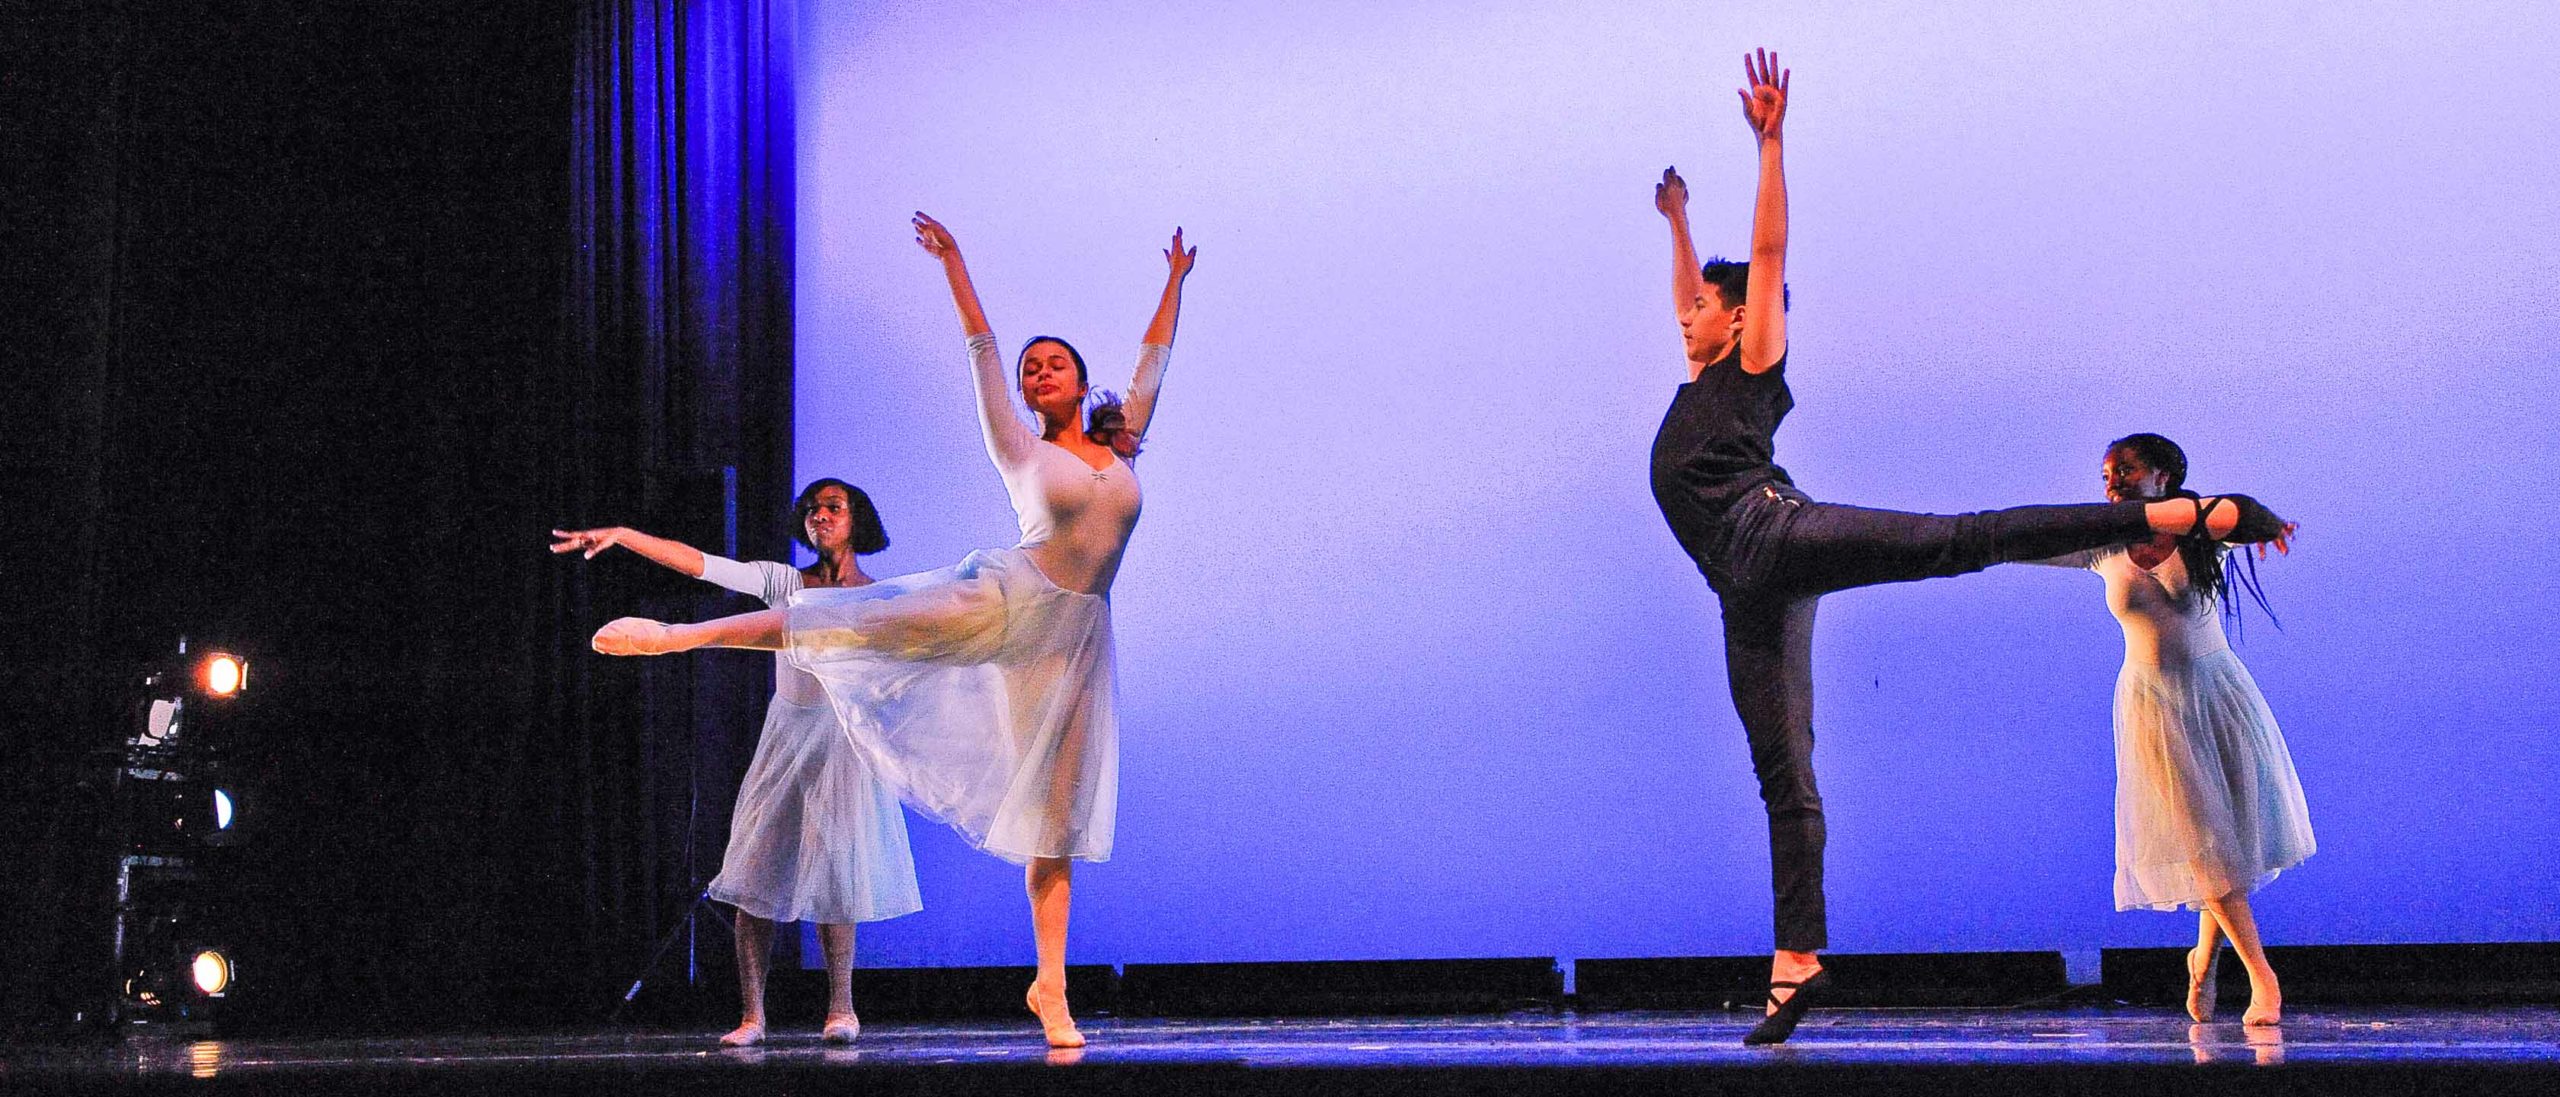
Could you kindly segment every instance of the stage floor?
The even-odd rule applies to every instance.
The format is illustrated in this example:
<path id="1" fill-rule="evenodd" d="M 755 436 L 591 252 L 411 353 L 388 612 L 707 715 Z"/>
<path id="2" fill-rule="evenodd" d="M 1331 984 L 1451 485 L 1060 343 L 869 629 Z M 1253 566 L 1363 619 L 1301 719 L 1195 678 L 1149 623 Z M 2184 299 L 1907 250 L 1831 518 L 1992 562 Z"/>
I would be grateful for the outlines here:
<path id="1" fill-rule="evenodd" d="M 2560 1086 L 2560 1009 L 2507 1007 L 2471 1009 L 2305 1009 L 2277 1030 L 2246 1030 L 2235 1020 L 2200 1026 L 2162 1010 L 1835 1010 L 1818 1012 L 1788 1045 L 1760 1050 L 1739 1045 L 1750 1018 L 1731 1013 L 1528 1013 L 1489 1017 L 1087 1021 L 1082 1052 L 1049 1052 L 1032 1024 L 875 1023 L 851 1046 L 826 1045 L 795 1024 L 758 1049 L 719 1049 L 710 1033 L 606 1033 L 317 1041 L 132 1039 L 89 1047 L 22 1050 L 0 1073 L 0 1089 L 394 1094 L 412 1092 L 1009 1092 L 1030 1089 L 1084 1092 L 1742 1092 L 1944 1091 L 2065 1087 L 2084 1092 L 2385 1092 L 2548 1093 Z"/>

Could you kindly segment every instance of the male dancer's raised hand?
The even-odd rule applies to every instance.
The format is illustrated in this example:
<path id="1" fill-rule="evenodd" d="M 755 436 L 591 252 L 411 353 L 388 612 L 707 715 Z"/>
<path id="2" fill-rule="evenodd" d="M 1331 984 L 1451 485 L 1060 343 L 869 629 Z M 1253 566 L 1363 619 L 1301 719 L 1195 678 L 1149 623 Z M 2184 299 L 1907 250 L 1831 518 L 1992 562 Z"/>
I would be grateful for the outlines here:
<path id="1" fill-rule="evenodd" d="M 1777 55 L 1761 47 L 1745 57 L 1747 87 L 1736 92 L 1742 99 L 1746 120 L 1758 138 L 1764 141 L 1779 139 L 1786 107 L 1789 71 L 1777 68 Z"/>
<path id="2" fill-rule="evenodd" d="M 1758 139 L 1759 178 L 1756 191 L 1748 283 L 1744 298 L 1753 304 L 1743 310 L 1740 344 L 1742 370 L 1755 374 L 1771 369 L 1784 359 L 1787 345 L 1785 323 L 1785 260 L 1788 230 L 1788 207 L 1783 167 L 1781 132 L 1787 101 L 1788 71 L 1778 67 L 1776 54 L 1762 47 L 1745 57 L 1747 87 L 1740 90 L 1746 120 Z"/>

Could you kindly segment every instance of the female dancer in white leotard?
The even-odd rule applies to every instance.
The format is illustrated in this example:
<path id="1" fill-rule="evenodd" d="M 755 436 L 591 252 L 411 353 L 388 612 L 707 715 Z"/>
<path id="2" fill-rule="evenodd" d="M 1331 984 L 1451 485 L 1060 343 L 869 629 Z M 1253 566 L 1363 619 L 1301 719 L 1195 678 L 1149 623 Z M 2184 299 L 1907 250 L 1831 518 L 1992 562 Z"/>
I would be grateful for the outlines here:
<path id="1" fill-rule="evenodd" d="M 828 976 L 829 1002 L 822 1039 L 849 1043 L 860 1031 L 849 988 L 856 923 L 897 917 L 921 909 L 905 823 L 895 797 L 848 740 L 819 683 L 807 673 L 777 658 L 776 688 L 734 808 L 721 870 L 705 890 L 709 897 L 737 909 L 733 923 L 743 1020 L 720 1040 L 730 1047 L 760 1043 L 767 1032 L 764 991 L 776 923 L 816 922 Z M 805 570 L 773 561 L 739 562 L 624 527 L 554 532 L 553 553 L 581 551 L 587 559 L 618 545 L 671 569 L 780 606 L 802 589 L 856 588 L 872 584 L 856 557 L 886 549 L 888 540 L 874 505 L 860 489 L 836 478 L 822 478 L 805 487 L 795 503 L 795 539 L 818 555 Z"/>
<path id="2" fill-rule="evenodd" d="M 913 222 L 918 244 L 941 262 L 964 327 L 985 443 L 1017 513 L 1022 541 L 1013 549 L 975 551 L 955 567 L 853 589 L 806 592 L 784 610 L 674 626 L 627 617 L 599 630 L 593 645 L 607 654 L 659 654 L 706 646 L 777 649 L 819 678 L 854 742 L 903 798 L 991 853 L 1025 864 L 1039 969 L 1025 997 L 1053 1047 L 1081 1046 L 1065 997 L 1064 960 L 1072 859 L 1103 860 L 1110 855 L 1116 800 L 1117 755 L 1113 657 L 1107 596 L 1141 506 L 1130 460 L 1149 425 L 1178 319 L 1181 287 L 1197 256 L 1177 231 L 1166 254 L 1168 274 L 1125 405 L 1105 400 L 1088 420 L 1081 414 L 1089 389 L 1081 357 L 1062 340 L 1040 336 L 1025 346 L 1010 384 L 956 242 L 943 226 L 919 212 Z M 1014 386 L 1041 423 L 1036 433 L 1019 419 L 1007 391 Z"/>
<path id="3" fill-rule="evenodd" d="M 2281 988 L 2263 950 L 2248 896 L 2316 850 L 2301 788 L 2282 734 L 2251 676 L 2229 648 L 2216 608 L 2237 606 L 2219 545 L 2164 535 L 2144 544 L 2080 553 L 2051 562 L 2091 568 L 2105 580 L 2108 605 L 2122 626 L 2127 651 L 2114 696 L 2114 733 L 2117 764 L 2115 901 L 2118 909 L 2199 910 L 2198 942 L 2188 955 L 2188 1011 L 2198 1023 L 2212 1019 L 2215 1002 L 2214 965 L 2226 936 L 2248 972 L 2252 995 L 2243 1023 L 2272 1026 L 2281 1020 Z M 2185 455 L 2169 438 L 2139 433 L 2110 444 L 2102 466 L 2109 501 L 2156 500 L 2180 495 L 2186 471 Z"/>

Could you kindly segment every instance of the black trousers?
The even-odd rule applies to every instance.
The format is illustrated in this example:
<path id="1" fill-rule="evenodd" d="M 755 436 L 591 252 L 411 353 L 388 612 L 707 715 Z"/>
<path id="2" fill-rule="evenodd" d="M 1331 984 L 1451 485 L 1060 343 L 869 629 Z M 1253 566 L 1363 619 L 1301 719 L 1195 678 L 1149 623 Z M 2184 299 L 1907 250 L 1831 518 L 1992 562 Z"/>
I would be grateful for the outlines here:
<path id="1" fill-rule="evenodd" d="M 2143 502 L 2015 508 L 1950 516 L 1907 513 L 1820 503 L 1785 485 L 1768 483 L 1728 510 L 1698 561 L 1721 597 L 1728 676 L 1733 702 L 1744 726 L 1768 819 L 1777 949 L 1812 952 L 1828 946 L 1823 884 L 1824 816 L 1813 767 L 1811 640 L 1818 598 L 1825 593 L 1863 586 L 1969 573 L 2003 562 L 2040 559 L 2147 539 L 2150 533 Z"/>

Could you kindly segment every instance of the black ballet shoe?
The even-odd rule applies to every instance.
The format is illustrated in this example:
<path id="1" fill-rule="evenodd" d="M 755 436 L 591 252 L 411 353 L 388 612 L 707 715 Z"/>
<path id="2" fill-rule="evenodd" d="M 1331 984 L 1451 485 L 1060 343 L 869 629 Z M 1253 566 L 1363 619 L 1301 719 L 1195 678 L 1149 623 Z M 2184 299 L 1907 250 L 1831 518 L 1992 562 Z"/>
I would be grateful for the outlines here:
<path id="1" fill-rule="evenodd" d="M 2195 539 L 2233 544 L 2261 543 L 2275 541 L 2284 534 L 2284 521 L 2265 506 L 2249 496 L 2241 494 L 2229 494 L 2213 497 L 2210 503 L 2200 498 L 2194 498 L 2197 512 L 2193 528 L 2187 536 Z M 2216 539 L 2210 534 L 2206 518 L 2227 501 L 2239 510 L 2238 521 L 2227 535 Z"/>
<path id="2" fill-rule="evenodd" d="M 1794 993 L 1778 1004 L 1776 1010 L 1768 1015 L 1744 1037 L 1743 1042 L 1748 1047 L 1781 1043 L 1789 1038 L 1814 1000 L 1831 989 L 1827 969 L 1820 969 L 1812 976 L 1800 982 L 1773 981 L 1770 985 L 1773 1001 L 1777 990 L 1793 989 Z"/>

